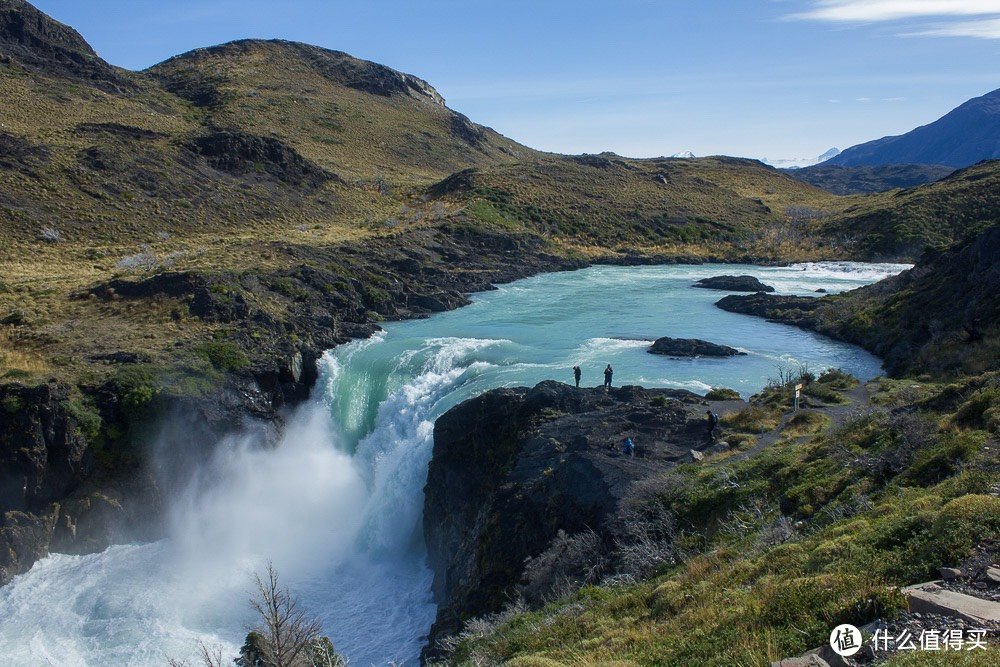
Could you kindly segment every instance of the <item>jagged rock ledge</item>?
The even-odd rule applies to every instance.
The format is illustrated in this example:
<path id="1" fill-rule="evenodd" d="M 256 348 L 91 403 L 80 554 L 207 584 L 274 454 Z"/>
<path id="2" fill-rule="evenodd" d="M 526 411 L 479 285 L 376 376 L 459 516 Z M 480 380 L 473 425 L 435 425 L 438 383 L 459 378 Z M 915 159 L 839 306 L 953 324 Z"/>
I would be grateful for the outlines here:
<path id="1" fill-rule="evenodd" d="M 636 485 L 698 455 L 709 446 L 704 417 L 708 401 L 688 391 L 637 387 L 578 389 L 549 380 L 534 387 L 493 390 L 456 406 L 438 419 L 434 433 L 434 448 L 425 489 L 424 530 L 438 611 L 425 657 L 434 657 L 436 640 L 458 631 L 465 619 L 498 611 L 514 597 L 522 596 L 531 603 L 541 603 L 561 583 L 536 574 L 528 582 L 524 577 L 526 559 L 543 554 L 560 537 L 592 530 L 611 550 L 616 538 L 615 516 Z M 622 442 L 630 436 L 636 444 L 635 458 L 623 455 Z"/>
<path id="2" fill-rule="evenodd" d="M 717 357 L 722 358 L 747 354 L 734 348 L 698 339 L 679 339 L 667 337 L 663 337 L 656 340 L 647 352 L 651 354 L 675 357 Z"/>

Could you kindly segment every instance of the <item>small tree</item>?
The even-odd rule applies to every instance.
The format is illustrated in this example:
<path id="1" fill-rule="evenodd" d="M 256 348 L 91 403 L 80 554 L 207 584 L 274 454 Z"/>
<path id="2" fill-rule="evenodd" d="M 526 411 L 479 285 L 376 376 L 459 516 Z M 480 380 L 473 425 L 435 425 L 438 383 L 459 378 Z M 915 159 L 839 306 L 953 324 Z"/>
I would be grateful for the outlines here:
<path id="1" fill-rule="evenodd" d="M 288 588 L 280 586 L 278 576 L 273 564 L 269 562 L 265 575 L 255 574 L 256 593 L 248 602 L 259 617 L 256 625 L 251 628 L 237 658 L 231 662 L 224 658 L 221 650 L 208 648 L 204 643 L 200 643 L 200 656 L 203 667 L 222 667 L 227 664 L 234 664 L 238 667 L 346 667 L 347 663 L 336 651 L 331 641 L 321 634 L 322 626 L 318 619 L 310 617 L 291 594 Z M 188 667 L 186 663 L 169 659 L 169 667 Z"/>
<path id="2" fill-rule="evenodd" d="M 309 617 L 286 587 L 281 587 L 273 564 L 269 562 L 264 576 L 255 574 L 256 594 L 249 603 L 259 616 L 259 622 L 248 635 L 237 664 L 241 667 L 297 667 L 315 664 L 314 654 L 332 652 L 332 644 L 321 635 L 322 627 L 317 619 Z"/>

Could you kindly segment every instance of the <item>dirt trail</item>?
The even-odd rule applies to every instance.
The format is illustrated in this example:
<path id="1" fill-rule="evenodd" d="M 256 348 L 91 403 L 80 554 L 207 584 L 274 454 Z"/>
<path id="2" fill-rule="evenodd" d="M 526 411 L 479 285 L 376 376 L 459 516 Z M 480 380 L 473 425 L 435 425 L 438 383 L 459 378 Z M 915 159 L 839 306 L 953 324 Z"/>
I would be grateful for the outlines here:
<path id="1" fill-rule="evenodd" d="M 870 409 L 872 393 L 877 389 L 877 385 L 874 381 L 860 384 L 852 390 L 841 392 L 848 402 L 840 404 L 823 405 L 800 409 L 798 413 L 813 412 L 825 415 L 830 418 L 831 422 L 824 431 L 828 432 L 839 428 L 856 416 Z M 756 445 L 727 460 L 734 462 L 742 461 L 756 455 L 779 440 L 789 421 L 795 416 L 796 412 L 790 411 L 783 415 L 777 427 L 757 437 Z M 805 434 L 795 439 L 802 442 L 815 434 Z"/>

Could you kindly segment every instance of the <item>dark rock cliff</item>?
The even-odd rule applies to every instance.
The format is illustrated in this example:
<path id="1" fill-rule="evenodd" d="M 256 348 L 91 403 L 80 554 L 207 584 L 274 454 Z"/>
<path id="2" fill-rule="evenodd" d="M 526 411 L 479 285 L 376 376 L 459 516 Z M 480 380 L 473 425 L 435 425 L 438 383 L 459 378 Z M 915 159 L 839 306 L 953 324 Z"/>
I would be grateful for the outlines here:
<path id="1" fill-rule="evenodd" d="M 51 552 L 82 554 L 98 551 L 123 540 L 159 538 L 159 515 L 165 490 L 184 479 L 210 455 L 216 442 L 225 434 L 252 429 L 265 437 L 276 435 L 283 416 L 277 409 L 286 401 L 286 393 L 308 394 L 308 387 L 284 387 L 269 393 L 255 378 L 231 377 L 209 396 L 158 395 L 140 404 L 131 391 L 109 384 L 81 389 L 55 383 L 29 387 L 14 383 L 0 386 L 0 570 L 0 586 Z"/>
<path id="2" fill-rule="evenodd" d="M 0 0 L 0 66 L 10 63 L 12 58 L 25 67 L 45 74 L 72 78 L 112 93 L 121 93 L 138 89 L 127 73 L 113 67 L 101 59 L 77 31 L 52 19 L 23 0 Z"/>
<path id="3" fill-rule="evenodd" d="M 526 559 L 541 555 L 557 538 L 593 530 L 600 539 L 613 540 L 612 518 L 636 483 L 669 469 L 679 461 L 692 461 L 691 451 L 709 448 L 704 415 L 707 401 L 687 391 L 627 387 L 611 389 L 578 389 L 556 382 L 543 382 L 534 388 L 498 389 L 460 404 L 438 419 L 434 435 L 434 450 L 425 491 L 424 528 L 430 564 L 434 571 L 434 594 L 439 606 L 427 657 L 434 655 L 435 641 L 459 630 L 464 620 L 497 611 L 522 594 Z M 627 436 L 636 444 L 635 457 L 624 455 L 621 445 Z M 555 582 L 533 582 L 545 586 Z"/>

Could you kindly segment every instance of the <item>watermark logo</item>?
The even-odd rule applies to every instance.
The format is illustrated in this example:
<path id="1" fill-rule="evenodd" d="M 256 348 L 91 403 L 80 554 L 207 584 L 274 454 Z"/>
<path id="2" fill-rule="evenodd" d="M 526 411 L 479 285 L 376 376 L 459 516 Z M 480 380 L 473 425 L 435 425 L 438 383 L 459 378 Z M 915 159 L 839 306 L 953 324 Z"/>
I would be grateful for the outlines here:
<path id="1" fill-rule="evenodd" d="M 862 646 L 862 635 L 860 630 L 855 626 L 848 624 L 843 624 L 834 628 L 830 635 L 830 646 L 837 655 L 844 657 L 852 656 L 859 651 Z"/>

